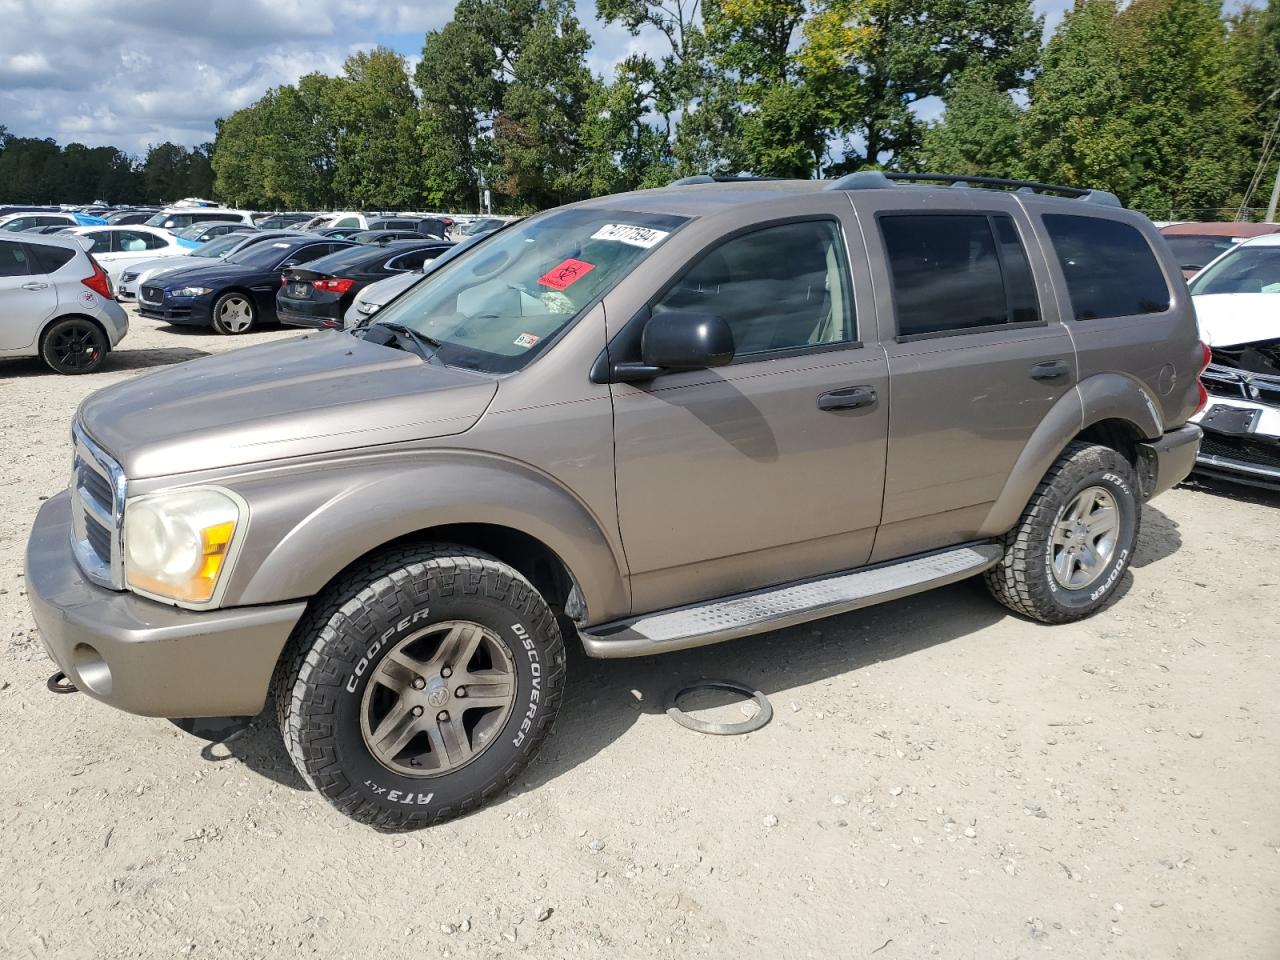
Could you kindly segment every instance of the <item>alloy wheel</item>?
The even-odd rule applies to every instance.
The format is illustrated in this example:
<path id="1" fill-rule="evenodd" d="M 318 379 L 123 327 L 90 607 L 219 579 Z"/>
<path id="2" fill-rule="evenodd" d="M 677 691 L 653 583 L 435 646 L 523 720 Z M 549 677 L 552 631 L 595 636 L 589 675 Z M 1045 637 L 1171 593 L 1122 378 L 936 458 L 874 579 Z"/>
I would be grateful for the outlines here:
<path id="1" fill-rule="evenodd" d="M 253 322 L 253 307 L 244 297 L 234 296 L 223 300 L 218 314 L 218 318 L 222 326 L 231 333 L 242 333 L 249 329 Z"/>
<path id="2" fill-rule="evenodd" d="M 1052 551 L 1052 565 L 1053 575 L 1058 584 L 1069 590 L 1078 590 L 1088 587 L 1102 575 L 1110 564 L 1116 549 L 1120 527 L 1120 512 L 1114 495 L 1104 487 L 1094 485 L 1078 493 L 1060 512 L 1053 526 Z"/>
<path id="3" fill-rule="evenodd" d="M 97 364 L 101 356 L 96 330 L 87 323 L 75 322 L 63 326 L 54 333 L 51 348 L 54 356 L 61 365 L 69 369 L 78 370 L 88 369 Z"/>

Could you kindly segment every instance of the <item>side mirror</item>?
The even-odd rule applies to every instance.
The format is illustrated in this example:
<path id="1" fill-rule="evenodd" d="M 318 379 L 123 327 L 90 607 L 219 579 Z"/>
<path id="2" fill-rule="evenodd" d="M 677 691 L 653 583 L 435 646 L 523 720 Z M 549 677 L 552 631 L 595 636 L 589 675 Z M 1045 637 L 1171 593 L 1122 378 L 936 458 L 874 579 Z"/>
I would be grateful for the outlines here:
<path id="1" fill-rule="evenodd" d="M 641 337 L 641 363 L 617 363 L 613 369 L 614 379 L 625 382 L 651 379 L 664 372 L 703 369 L 725 365 L 733 361 L 735 349 L 732 331 L 722 318 L 713 313 L 689 311 L 669 311 L 652 316 L 645 324 Z"/>

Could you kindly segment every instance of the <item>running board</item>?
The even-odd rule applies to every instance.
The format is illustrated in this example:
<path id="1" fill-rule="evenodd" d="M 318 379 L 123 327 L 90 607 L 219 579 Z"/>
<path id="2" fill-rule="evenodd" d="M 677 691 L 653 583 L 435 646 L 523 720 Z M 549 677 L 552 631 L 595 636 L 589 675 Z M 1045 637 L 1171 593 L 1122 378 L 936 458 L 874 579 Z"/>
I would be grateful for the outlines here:
<path id="1" fill-rule="evenodd" d="M 973 576 L 993 566 L 1001 558 L 1001 547 L 989 542 L 968 545 L 821 578 L 782 585 L 603 624 L 578 631 L 587 654 L 595 658 L 626 658 L 682 650 L 778 629 L 900 598 Z"/>

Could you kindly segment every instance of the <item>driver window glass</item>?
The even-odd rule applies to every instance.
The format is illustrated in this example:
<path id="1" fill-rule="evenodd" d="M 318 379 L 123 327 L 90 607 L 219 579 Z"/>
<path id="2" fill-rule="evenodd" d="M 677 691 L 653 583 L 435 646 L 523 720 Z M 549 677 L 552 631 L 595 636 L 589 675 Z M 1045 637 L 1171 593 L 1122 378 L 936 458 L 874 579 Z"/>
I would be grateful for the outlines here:
<path id="1" fill-rule="evenodd" d="M 852 342 L 855 337 L 854 311 L 845 250 L 838 223 L 824 219 L 768 227 L 730 240 L 703 255 L 652 308 L 654 314 L 670 310 L 701 311 L 719 314 L 733 331 L 736 357 Z"/>

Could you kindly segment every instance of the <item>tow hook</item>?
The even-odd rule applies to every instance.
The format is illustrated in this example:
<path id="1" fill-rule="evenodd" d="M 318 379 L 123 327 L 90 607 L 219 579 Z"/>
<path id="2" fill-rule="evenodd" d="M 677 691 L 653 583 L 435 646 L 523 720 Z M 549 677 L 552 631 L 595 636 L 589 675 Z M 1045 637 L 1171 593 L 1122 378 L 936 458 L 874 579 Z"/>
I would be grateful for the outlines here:
<path id="1" fill-rule="evenodd" d="M 63 671 L 58 671 L 48 678 L 46 682 L 46 686 L 49 691 L 56 694 L 71 694 L 80 692 L 78 688 L 69 680 Z"/>

